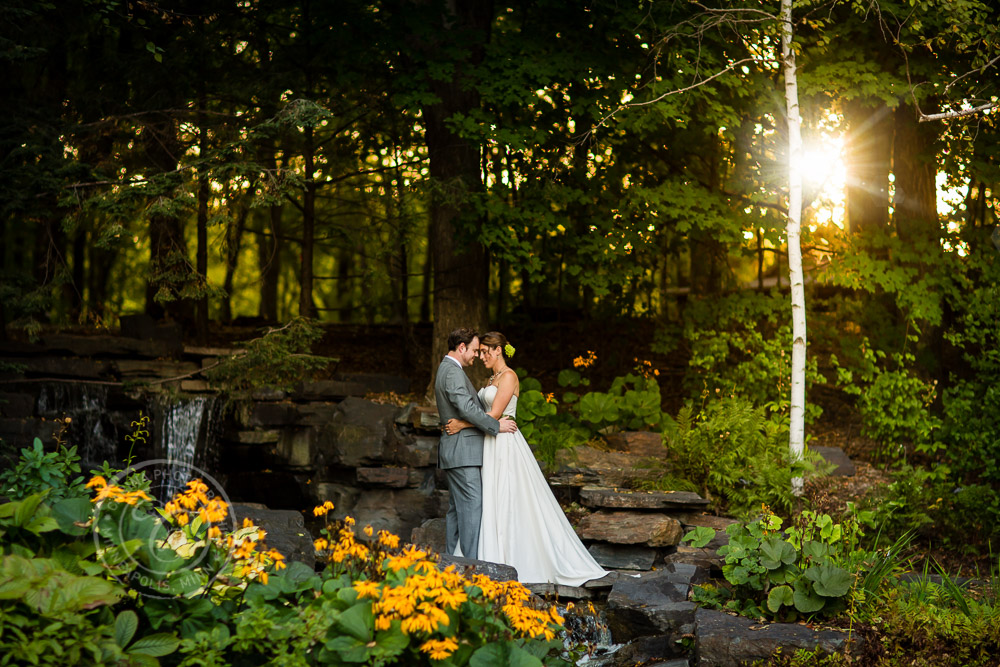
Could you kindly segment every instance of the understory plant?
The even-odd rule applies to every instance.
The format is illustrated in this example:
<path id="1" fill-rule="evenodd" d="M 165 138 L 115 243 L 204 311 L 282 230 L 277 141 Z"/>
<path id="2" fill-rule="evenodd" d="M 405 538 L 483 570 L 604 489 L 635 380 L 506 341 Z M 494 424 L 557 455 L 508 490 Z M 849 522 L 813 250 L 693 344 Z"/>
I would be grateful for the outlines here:
<path id="1" fill-rule="evenodd" d="M 559 450 L 570 449 L 606 434 L 626 430 L 640 430 L 657 428 L 663 421 L 660 389 L 654 374 L 640 363 L 636 372 L 615 378 L 607 391 L 580 391 L 591 384 L 584 372 L 597 361 L 593 351 L 574 360 L 574 368 L 561 370 L 556 380 L 563 390 L 561 402 L 553 392 L 544 393 L 540 382 L 534 378 L 526 377 L 521 381 L 517 417 L 519 429 L 532 446 L 537 459 L 548 467 L 553 467 Z"/>
<path id="2" fill-rule="evenodd" d="M 829 515 L 803 512 L 794 524 L 782 531 L 782 519 L 764 506 L 761 517 L 747 523 L 733 523 L 726 530 L 730 542 L 717 550 L 724 557 L 723 574 L 730 588 L 696 587 L 695 600 L 711 606 L 719 606 L 753 618 L 763 617 L 786 621 L 815 617 L 832 617 L 844 611 L 862 582 L 873 592 L 880 590 L 887 572 L 883 569 L 878 580 L 863 578 L 863 571 L 878 561 L 877 554 L 864 552 L 859 547 L 859 539 L 864 533 L 862 524 L 872 521 L 871 513 L 856 512 L 845 523 L 834 523 Z M 714 530 L 702 527 L 689 532 L 682 540 L 696 546 L 703 546 L 716 536 Z"/>
<path id="3" fill-rule="evenodd" d="M 791 490 L 791 478 L 822 474 L 826 467 L 821 458 L 807 450 L 803 460 L 792 461 L 788 450 L 786 429 L 767 417 L 766 410 L 740 397 L 725 396 L 709 401 L 699 412 L 690 402 L 683 407 L 676 418 L 664 417 L 663 433 L 666 449 L 663 480 L 652 487 L 684 488 L 697 492 L 712 501 L 714 509 L 734 515 L 743 515 L 765 504 L 783 513 L 789 512 L 796 502 Z"/>

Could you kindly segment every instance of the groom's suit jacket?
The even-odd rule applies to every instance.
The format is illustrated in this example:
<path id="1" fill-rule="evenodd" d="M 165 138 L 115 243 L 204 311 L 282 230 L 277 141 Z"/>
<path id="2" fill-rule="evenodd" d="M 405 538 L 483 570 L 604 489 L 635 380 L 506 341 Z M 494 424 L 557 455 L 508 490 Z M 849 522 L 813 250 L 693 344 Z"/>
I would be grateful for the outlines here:
<path id="1" fill-rule="evenodd" d="M 482 465 L 484 432 L 496 436 L 499 431 L 499 422 L 485 412 L 472 384 L 462 367 L 452 359 L 445 357 L 439 366 L 435 382 L 435 392 L 438 411 L 442 425 L 452 418 L 459 418 L 474 424 L 477 428 L 467 428 L 453 435 L 442 432 L 438 453 L 438 467 L 442 469 Z"/>

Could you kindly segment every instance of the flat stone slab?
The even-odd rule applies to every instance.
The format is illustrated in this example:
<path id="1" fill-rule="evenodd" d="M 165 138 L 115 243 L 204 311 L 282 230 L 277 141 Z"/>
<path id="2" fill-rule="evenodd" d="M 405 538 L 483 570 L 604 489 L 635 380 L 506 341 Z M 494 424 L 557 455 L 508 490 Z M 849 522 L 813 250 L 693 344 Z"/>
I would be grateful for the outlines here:
<path id="1" fill-rule="evenodd" d="M 362 383 L 338 380 L 326 380 L 300 384 L 293 393 L 294 399 L 312 401 L 340 400 L 347 397 L 362 397 L 367 393 L 367 389 Z"/>
<path id="2" fill-rule="evenodd" d="M 115 361 L 114 365 L 122 376 L 132 378 L 138 377 L 173 378 L 196 373 L 201 370 L 200 365 L 191 362 L 155 359 L 120 359 Z"/>
<path id="3" fill-rule="evenodd" d="M 649 481 L 659 478 L 661 471 L 640 465 L 648 456 L 619 451 L 606 451 L 585 445 L 581 445 L 568 450 L 561 450 L 557 453 L 556 462 L 559 467 L 555 474 L 549 478 L 550 484 L 577 486 L 595 485 L 605 487 L 628 487 L 642 481 Z"/>
<path id="4" fill-rule="evenodd" d="M 236 435 L 236 440 L 242 444 L 274 444 L 278 442 L 280 434 L 277 430 L 252 430 L 250 431 L 239 431 Z"/>
<path id="5" fill-rule="evenodd" d="M 588 549 L 591 555 L 601 566 L 607 568 L 637 570 L 651 570 L 657 555 L 656 549 L 642 546 L 616 545 L 604 543 L 594 543 Z"/>
<path id="6" fill-rule="evenodd" d="M 454 564 L 457 571 L 469 574 L 481 574 L 489 577 L 495 581 L 517 581 L 517 572 L 515 568 L 508 565 L 493 563 L 455 556 L 441 553 L 439 557 L 439 567 L 443 569 Z"/>
<path id="7" fill-rule="evenodd" d="M 821 455 L 827 462 L 837 467 L 830 474 L 833 476 L 852 476 L 856 474 L 856 466 L 841 448 L 828 446 L 814 446 L 810 445 L 809 449 Z"/>
<path id="8" fill-rule="evenodd" d="M 716 549 L 708 548 L 696 548 L 685 545 L 678 545 L 674 552 L 665 556 L 665 563 L 677 565 L 683 564 L 695 566 L 705 573 L 692 583 L 700 583 L 705 580 L 710 572 L 720 571 L 724 562 L 724 558 L 718 554 Z"/>
<path id="9" fill-rule="evenodd" d="M 533 593 L 543 598 L 550 597 L 554 597 L 560 599 L 577 600 L 590 599 L 595 597 L 595 591 L 584 587 L 569 586 L 550 583 L 528 583 L 524 585 Z"/>
<path id="10" fill-rule="evenodd" d="M 660 492 L 635 491 L 595 486 L 586 486 L 580 490 L 581 503 L 585 506 L 593 508 L 619 509 L 656 510 L 688 510 L 708 506 L 708 501 L 695 493 L 678 491 Z"/>
<path id="11" fill-rule="evenodd" d="M 42 337 L 42 346 L 49 350 L 61 350 L 82 357 L 119 356 L 143 356 L 152 358 L 172 356 L 178 351 L 179 343 L 157 340 L 147 340 L 107 335 L 92 335 L 52 334 Z"/>
<path id="12" fill-rule="evenodd" d="M 724 531 L 730 524 L 739 523 L 736 519 L 697 512 L 685 512 L 683 513 L 674 513 L 673 516 L 679 520 L 685 527 L 706 527 L 711 528 L 717 531 Z"/>
<path id="13" fill-rule="evenodd" d="M 576 527 L 581 538 L 615 544 L 642 544 L 652 547 L 672 546 L 678 544 L 682 536 L 683 532 L 680 522 L 671 517 L 659 514 L 619 511 L 601 511 L 585 516 Z"/>
<path id="14" fill-rule="evenodd" d="M 360 467 L 356 469 L 356 477 L 358 482 L 368 484 L 384 486 L 395 488 L 405 488 L 410 485 L 412 471 L 408 468 L 392 467 Z"/>
<path id="15" fill-rule="evenodd" d="M 609 628 L 615 643 L 627 642 L 641 636 L 691 634 L 694 630 L 696 604 L 687 600 L 692 581 L 698 574 L 697 568 L 689 565 L 675 565 L 662 570 L 643 574 L 636 578 L 622 577 L 617 581 L 608 597 L 607 615 Z"/>
<path id="16" fill-rule="evenodd" d="M 848 646 L 848 633 L 831 630 L 813 630 L 804 625 L 789 623 L 762 624 L 746 618 L 734 616 L 715 610 L 698 609 L 696 613 L 696 658 L 691 664 L 700 667 L 736 667 L 756 661 L 768 660 L 780 647 L 783 654 L 787 655 L 798 649 L 813 651 L 819 649 L 823 654 L 842 653 Z M 860 643 L 860 639 L 856 634 L 852 641 Z"/>
<path id="17" fill-rule="evenodd" d="M 665 455 L 667 451 L 663 441 L 663 436 L 659 433 L 644 431 L 630 431 L 610 434 L 605 436 L 605 440 L 611 448 L 645 457 L 659 458 Z"/>

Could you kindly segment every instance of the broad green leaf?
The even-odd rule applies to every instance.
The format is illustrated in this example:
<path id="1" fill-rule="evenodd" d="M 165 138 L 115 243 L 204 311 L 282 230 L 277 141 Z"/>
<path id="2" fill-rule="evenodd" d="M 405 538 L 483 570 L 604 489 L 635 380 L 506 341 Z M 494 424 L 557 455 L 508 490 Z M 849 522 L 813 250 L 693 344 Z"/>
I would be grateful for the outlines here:
<path id="1" fill-rule="evenodd" d="M 763 566 L 770 570 L 775 570 L 779 568 L 783 565 L 791 564 L 796 561 L 797 554 L 794 548 L 789 542 L 777 537 L 772 537 L 762 542 L 760 549 L 761 556 L 760 561 Z"/>
<path id="2" fill-rule="evenodd" d="M 777 613 L 782 605 L 790 606 L 794 606 L 794 593 L 791 587 L 783 585 L 771 589 L 767 598 L 767 607 L 773 613 Z"/>
<path id="3" fill-rule="evenodd" d="M 695 548 L 701 548 L 706 546 L 715 537 L 716 533 L 714 529 L 702 526 L 698 526 L 683 536 L 680 542 L 690 542 L 691 546 Z"/>
<path id="4" fill-rule="evenodd" d="M 178 637 L 169 633 L 159 633 L 143 637 L 139 639 L 129 647 L 129 653 L 138 653 L 154 657 L 160 657 L 171 654 L 178 648 L 180 641 Z"/>
<path id="5" fill-rule="evenodd" d="M 812 581 L 815 592 L 820 595 L 827 597 L 838 598 L 848 594 L 853 581 L 849 572 L 835 565 L 820 565 L 808 568 L 804 573 L 804 577 Z"/>
<path id="6" fill-rule="evenodd" d="M 131 610 L 126 610 L 119 613 L 115 619 L 114 626 L 114 636 L 117 644 L 124 649 L 133 638 L 138 627 L 138 618 L 135 612 Z"/>
<path id="7" fill-rule="evenodd" d="M 352 637 L 365 642 L 370 641 L 374 625 L 374 619 L 371 602 L 367 601 L 366 602 L 352 606 L 341 614 L 337 622 L 340 628 Z"/>

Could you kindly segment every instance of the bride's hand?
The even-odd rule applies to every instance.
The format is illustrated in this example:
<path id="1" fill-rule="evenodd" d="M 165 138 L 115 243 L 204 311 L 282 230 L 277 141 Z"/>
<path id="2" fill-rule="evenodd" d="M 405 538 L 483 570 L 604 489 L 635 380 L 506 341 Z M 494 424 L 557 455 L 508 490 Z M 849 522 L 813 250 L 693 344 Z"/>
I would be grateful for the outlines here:
<path id="1" fill-rule="evenodd" d="M 459 432 L 462 428 L 458 425 L 459 419 L 453 418 L 448 420 L 444 427 L 444 431 L 449 435 L 453 435 Z"/>

